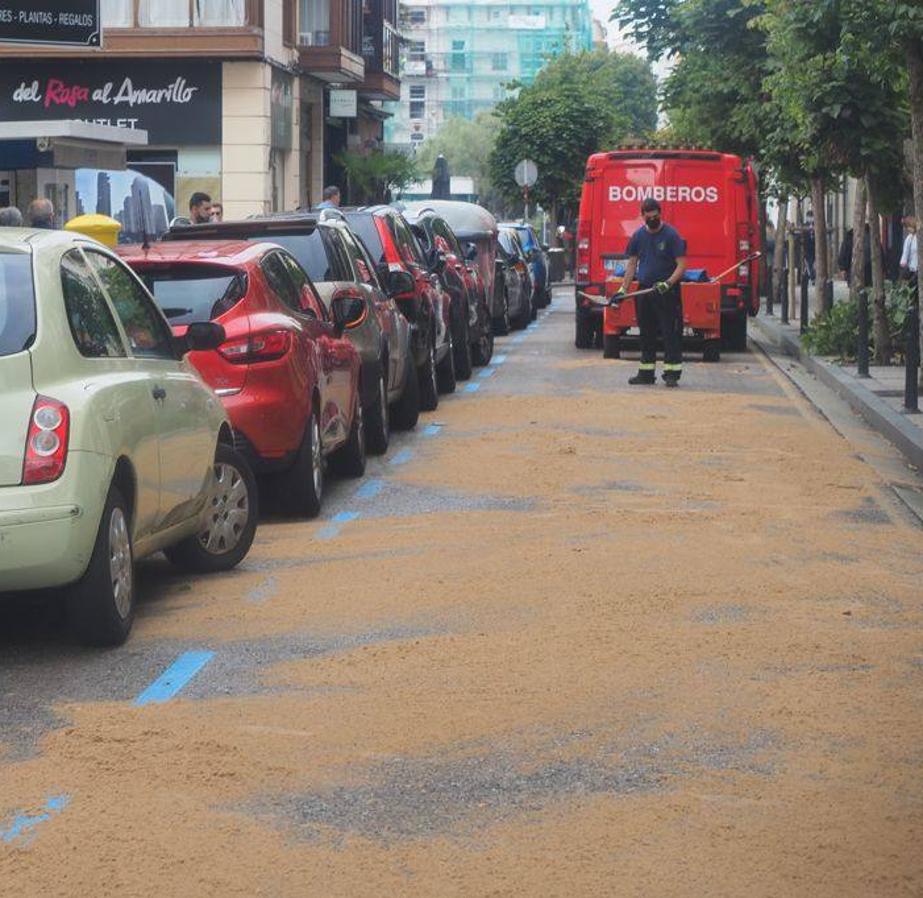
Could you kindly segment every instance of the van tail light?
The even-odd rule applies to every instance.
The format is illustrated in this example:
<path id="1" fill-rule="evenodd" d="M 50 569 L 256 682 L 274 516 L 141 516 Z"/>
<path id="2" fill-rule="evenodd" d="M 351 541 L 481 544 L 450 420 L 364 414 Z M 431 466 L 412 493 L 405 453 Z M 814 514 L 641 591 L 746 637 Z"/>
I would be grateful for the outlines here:
<path id="1" fill-rule="evenodd" d="M 242 364 L 266 362 L 280 359 L 289 352 L 292 344 L 291 332 L 284 330 L 280 330 L 253 334 L 244 337 L 227 341 L 218 348 L 218 352 L 224 359 L 233 364 Z"/>
<path id="2" fill-rule="evenodd" d="M 590 220 L 579 219 L 577 227 L 576 260 L 576 273 L 578 279 L 588 279 L 590 268 Z"/>
<path id="3" fill-rule="evenodd" d="M 68 449 L 69 427 L 69 411 L 64 404 L 54 399 L 40 395 L 36 398 L 32 410 L 27 438 L 22 482 L 25 486 L 52 482 L 58 479 L 64 471 Z"/>
<path id="4" fill-rule="evenodd" d="M 738 272 L 739 280 L 744 283 L 749 283 L 750 272 L 749 268 L 749 264 L 745 264 L 738 267 Z"/>

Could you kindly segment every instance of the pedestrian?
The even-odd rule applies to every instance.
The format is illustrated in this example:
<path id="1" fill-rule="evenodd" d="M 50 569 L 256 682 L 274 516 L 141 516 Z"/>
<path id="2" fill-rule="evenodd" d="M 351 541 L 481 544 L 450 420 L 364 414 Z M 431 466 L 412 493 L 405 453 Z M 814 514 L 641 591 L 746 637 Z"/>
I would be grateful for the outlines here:
<path id="1" fill-rule="evenodd" d="M 341 196 L 339 188 L 335 185 L 331 185 L 324 188 L 323 193 L 323 201 L 317 205 L 317 209 L 339 208 L 341 201 Z"/>
<path id="2" fill-rule="evenodd" d="M 30 227 L 38 229 L 55 229 L 54 212 L 54 208 L 52 202 L 46 198 L 37 198 L 32 200 L 27 210 L 27 218 Z"/>
<path id="3" fill-rule="evenodd" d="M 900 264 L 900 276 L 902 280 L 917 281 L 918 263 L 918 249 L 916 219 L 909 215 L 904 221 L 908 232 L 904 240 Z"/>
<path id="4" fill-rule="evenodd" d="M 223 205 L 219 202 L 213 202 L 211 205 L 209 220 L 213 222 L 219 222 L 223 221 Z"/>
<path id="5" fill-rule="evenodd" d="M 203 192 L 197 191 L 192 194 L 189 201 L 190 220 L 194 224 L 201 224 L 210 222 L 210 218 L 212 203 L 211 197 L 207 194 Z"/>
<path id="6" fill-rule="evenodd" d="M 20 211 L 17 207 L 4 207 L 0 209 L 0 227 L 23 227 L 23 217 Z"/>
<path id="7" fill-rule="evenodd" d="M 852 276 L 852 252 L 853 228 L 847 228 L 845 233 L 839 250 L 836 255 L 836 266 L 846 283 L 849 284 L 849 280 Z"/>
<path id="8" fill-rule="evenodd" d="M 633 385 L 654 384 L 656 380 L 656 353 L 658 329 L 662 338 L 664 347 L 663 381 L 667 387 L 677 387 L 682 373 L 682 349 L 683 317 L 679 284 L 686 270 L 686 242 L 674 227 L 662 221 L 660 204 L 651 197 L 641 203 L 641 213 L 645 223 L 630 238 L 627 249 L 628 260 L 622 285 L 610 302 L 617 305 L 630 286 L 637 272 L 641 290 L 652 289 L 650 293 L 635 298 L 641 345 L 641 360 L 638 373 L 627 381 Z"/>
<path id="9" fill-rule="evenodd" d="M 809 209 L 806 214 L 803 232 L 803 239 L 804 259 L 805 269 L 812 284 L 816 281 L 816 245 L 814 225 L 814 211 Z"/>

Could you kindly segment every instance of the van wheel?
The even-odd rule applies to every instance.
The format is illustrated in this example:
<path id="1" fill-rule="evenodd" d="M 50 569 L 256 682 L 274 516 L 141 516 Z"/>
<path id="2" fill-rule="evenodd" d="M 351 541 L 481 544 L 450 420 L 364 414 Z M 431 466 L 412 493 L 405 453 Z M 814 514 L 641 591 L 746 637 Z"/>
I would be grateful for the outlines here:
<path id="1" fill-rule="evenodd" d="M 130 632 L 135 612 L 135 584 L 129 508 L 118 487 L 113 484 L 109 490 L 89 563 L 83 577 L 67 591 L 65 601 L 70 626 L 79 640 L 87 645 L 114 646 L 122 644 Z"/>
<path id="2" fill-rule="evenodd" d="M 420 407 L 420 387 L 413 361 L 408 348 L 408 352 L 405 362 L 404 385 L 400 398 L 393 404 L 391 412 L 391 421 L 396 428 L 405 430 L 414 428 L 418 422 Z"/>
<path id="3" fill-rule="evenodd" d="M 330 456 L 331 468 L 340 475 L 350 477 L 360 477 L 365 473 L 366 463 L 366 448 L 364 418 L 361 404 L 357 398 L 354 416 L 346 444 Z"/>
<path id="4" fill-rule="evenodd" d="M 705 343 L 703 350 L 703 361 L 709 363 L 716 363 L 720 361 L 720 342 L 717 340 L 710 340 Z"/>
<path id="5" fill-rule="evenodd" d="M 450 332 L 448 338 L 449 345 L 448 350 L 437 368 L 437 382 L 439 393 L 449 394 L 454 393 L 457 385 L 455 363 L 454 342 Z"/>
<path id="6" fill-rule="evenodd" d="M 435 348 L 430 344 L 427 360 L 417 371 L 420 400 L 420 409 L 424 411 L 433 411 L 438 407 L 439 399 L 439 393 L 436 375 Z"/>
<path id="7" fill-rule="evenodd" d="M 603 336 L 603 357 L 607 359 L 620 359 L 620 336 L 617 334 L 609 334 Z"/>
<path id="8" fill-rule="evenodd" d="M 200 525 L 196 533 L 177 544 L 164 550 L 168 559 L 179 568 L 198 573 L 212 573 L 230 570 L 242 561 L 249 551 L 255 535 L 258 518 L 257 485 L 249 465 L 239 453 L 225 444 L 218 444 L 214 465 L 214 478 Z"/>
<path id="9" fill-rule="evenodd" d="M 366 417 L 366 437 L 368 450 L 374 454 L 382 454 L 386 452 L 390 441 L 390 413 L 387 395 L 387 359 L 382 359 L 382 371 L 378 380 L 378 389 L 375 400 L 370 408 Z"/>
<path id="10" fill-rule="evenodd" d="M 281 502 L 286 511 L 290 514 L 314 518 L 320 513 L 324 487 L 324 465 L 317 409 L 314 409 L 306 426 L 305 433 L 295 459 L 293 466 L 276 481 Z"/>
<path id="11" fill-rule="evenodd" d="M 575 347 L 579 349 L 592 349 L 594 344 L 595 328 L 594 322 L 589 316 L 578 309 L 575 316 Z"/>

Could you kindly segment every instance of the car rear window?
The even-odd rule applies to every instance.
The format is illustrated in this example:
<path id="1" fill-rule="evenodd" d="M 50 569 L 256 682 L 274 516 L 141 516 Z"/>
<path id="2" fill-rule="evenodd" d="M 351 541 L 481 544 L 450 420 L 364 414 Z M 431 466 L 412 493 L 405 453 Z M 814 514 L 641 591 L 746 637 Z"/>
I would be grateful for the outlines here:
<path id="1" fill-rule="evenodd" d="M 172 326 L 185 325 L 213 320 L 231 309 L 246 294 L 246 277 L 243 272 L 224 267 L 204 265 L 180 265 L 168 268 L 141 269 L 138 273 Z"/>
<path id="2" fill-rule="evenodd" d="M 30 346 L 35 336 L 36 320 L 34 290 L 31 261 L 31 255 L 22 253 L 0 253 L 0 356 L 10 355 L 21 352 Z"/>
<path id="3" fill-rule="evenodd" d="M 281 234 L 277 233 L 248 237 L 251 242 L 270 242 L 288 250 L 305 270 L 313 281 L 339 280 L 332 268 L 319 228 L 311 233 Z"/>
<path id="4" fill-rule="evenodd" d="M 347 214 L 347 220 L 354 233 L 361 239 L 375 263 L 380 264 L 385 261 L 384 248 L 372 214 L 358 213 L 356 214 Z"/>

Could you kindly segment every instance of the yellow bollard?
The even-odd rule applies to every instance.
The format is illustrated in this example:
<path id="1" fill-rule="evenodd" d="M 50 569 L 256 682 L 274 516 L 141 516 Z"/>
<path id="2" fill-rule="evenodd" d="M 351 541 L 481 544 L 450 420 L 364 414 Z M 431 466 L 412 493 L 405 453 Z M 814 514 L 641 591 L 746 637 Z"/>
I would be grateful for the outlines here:
<path id="1" fill-rule="evenodd" d="M 108 216 L 97 214 L 84 214 L 71 219 L 64 224 L 64 230 L 83 234 L 96 240 L 103 244 L 114 248 L 117 244 L 119 232 L 122 226 L 120 222 Z"/>

